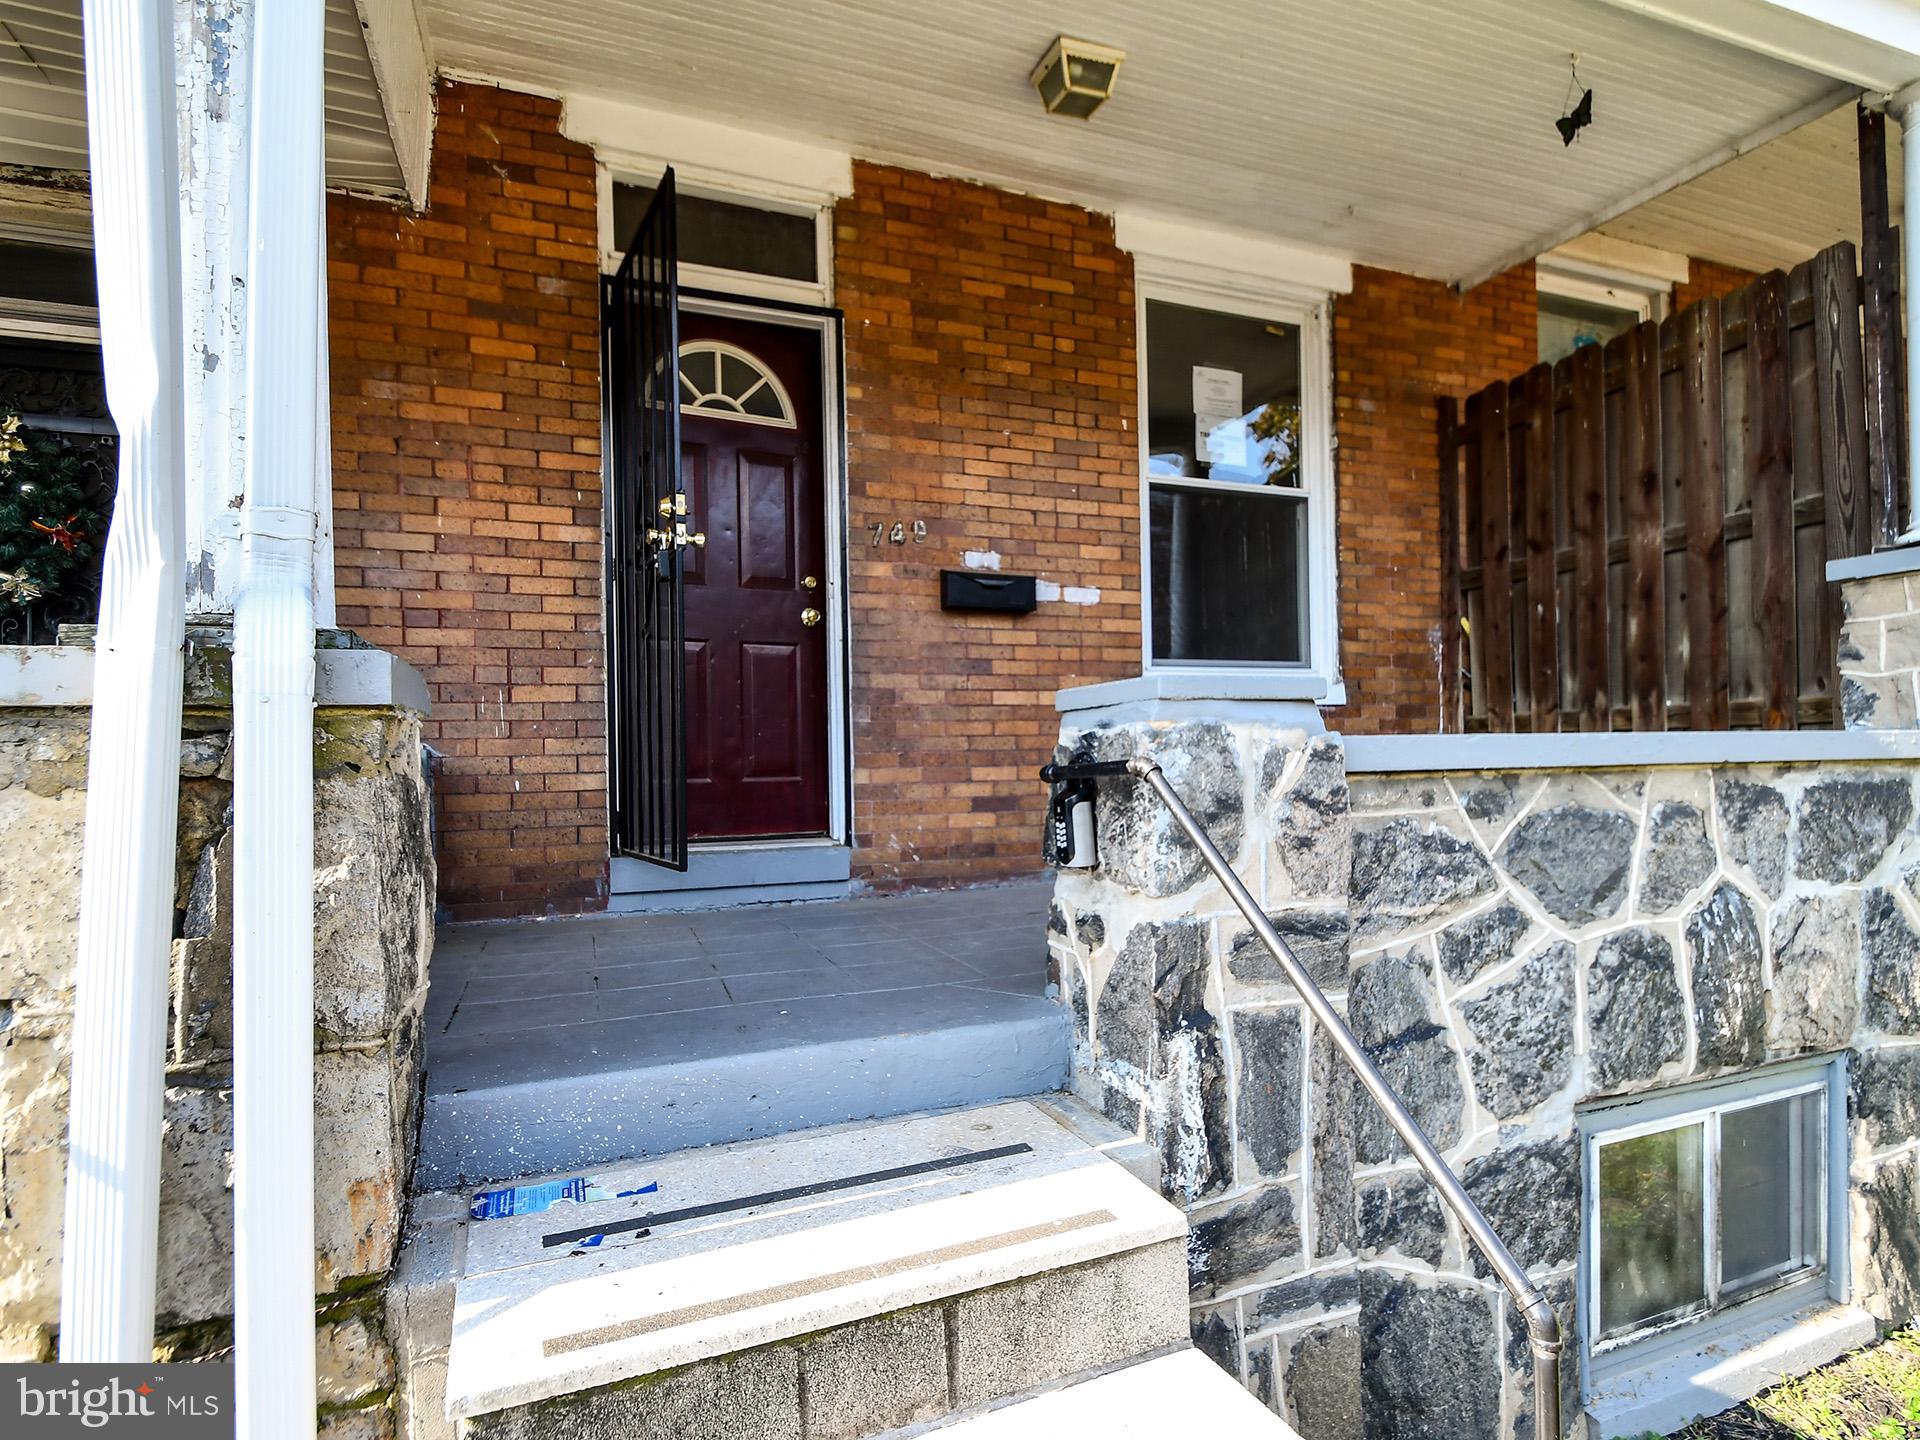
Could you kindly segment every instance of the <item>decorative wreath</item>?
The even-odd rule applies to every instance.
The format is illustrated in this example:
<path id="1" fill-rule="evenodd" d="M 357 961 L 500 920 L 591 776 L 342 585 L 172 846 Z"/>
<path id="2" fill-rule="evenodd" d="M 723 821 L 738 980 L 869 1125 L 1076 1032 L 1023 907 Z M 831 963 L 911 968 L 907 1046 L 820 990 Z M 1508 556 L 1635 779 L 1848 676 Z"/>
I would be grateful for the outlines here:
<path id="1" fill-rule="evenodd" d="M 25 428 L 18 414 L 0 410 L 0 609 L 18 610 L 61 591 L 78 574 L 85 572 L 103 526 L 85 491 L 81 461 L 58 436 Z"/>

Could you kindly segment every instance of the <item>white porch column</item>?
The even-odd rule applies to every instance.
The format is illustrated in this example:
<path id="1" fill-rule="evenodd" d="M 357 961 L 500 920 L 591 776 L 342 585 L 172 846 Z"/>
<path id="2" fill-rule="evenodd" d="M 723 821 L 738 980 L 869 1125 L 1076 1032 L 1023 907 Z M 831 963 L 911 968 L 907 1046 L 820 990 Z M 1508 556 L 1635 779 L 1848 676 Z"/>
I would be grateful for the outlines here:
<path id="1" fill-rule="evenodd" d="M 1891 97 L 1887 108 L 1901 126 L 1903 146 L 1902 292 L 1904 297 L 1904 329 L 1907 339 L 1906 390 L 1908 446 L 1908 528 L 1902 539 L 1920 539 L 1920 355 L 1914 348 L 1920 344 L 1920 128 L 1920 82 L 1912 83 Z"/>
<path id="2" fill-rule="evenodd" d="M 255 0 L 174 0 L 178 70 L 181 246 L 185 298 L 184 335 L 185 451 L 189 479 L 183 516 L 188 616 L 213 619 L 231 616 L 240 569 L 239 506 L 245 484 L 242 438 L 246 429 L 249 127 L 251 79 L 246 58 L 252 50 Z"/>
<path id="3" fill-rule="evenodd" d="M 273 0 L 255 10 L 252 48 L 249 177 L 245 503 L 240 515 L 241 569 L 234 601 L 234 1028 L 237 1422 L 241 1436 L 312 1436 L 315 1419 L 313 1160 L 313 740 L 317 431 L 320 423 L 323 184 L 323 0 Z"/>
<path id="4" fill-rule="evenodd" d="M 181 315 L 172 8 L 144 0 L 84 0 L 86 84 L 102 346 L 108 399 L 120 437 L 117 499 L 106 547 L 95 666 L 73 1030 L 59 1356 L 69 1362 L 146 1362 L 152 1356 L 164 1061 L 179 765 L 183 641 Z"/>

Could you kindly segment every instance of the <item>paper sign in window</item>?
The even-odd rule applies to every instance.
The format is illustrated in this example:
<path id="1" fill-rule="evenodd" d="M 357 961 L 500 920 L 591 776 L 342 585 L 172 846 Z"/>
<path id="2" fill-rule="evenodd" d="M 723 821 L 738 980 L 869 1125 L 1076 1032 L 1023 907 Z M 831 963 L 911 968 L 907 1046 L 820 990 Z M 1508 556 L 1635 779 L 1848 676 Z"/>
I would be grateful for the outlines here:
<path id="1" fill-rule="evenodd" d="M 1244 419 L 1237 413 L 1202 413 L 1196 414 L 1195 456 L 1197 460 L 1213 465 L 1244 469 L 1248 464 L 1248 430 Z"/>
<path id="2" fill-rule="evenodd" d="M 1194 365 L 1192 371 L 1193 408 L 1196 415 L 1222 415 L 1241 416 L 1245 410 L 1243 395 L 1243 377 L 1240 371 L 1225 368 Z"/>

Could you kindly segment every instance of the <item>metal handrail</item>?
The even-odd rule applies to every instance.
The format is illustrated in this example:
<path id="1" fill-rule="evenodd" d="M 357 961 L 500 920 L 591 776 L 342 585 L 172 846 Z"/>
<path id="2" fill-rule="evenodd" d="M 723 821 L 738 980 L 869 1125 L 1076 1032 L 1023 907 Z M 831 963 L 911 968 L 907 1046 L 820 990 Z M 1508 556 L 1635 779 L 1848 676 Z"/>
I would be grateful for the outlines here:
<path id="1" fill-rule="evenodd" d="M 1085 778 L 1135 778 L 1144 781 L 1164 803 L 1254 931 L 1279 962 L 1285 974 L 1421 1168 L 1502 1283 L 1526 1325 L 1533 1364 L 1537 1440 L 1561 1440 L 1560 1379 L 1562 1340 L 1558 1320 L 1547 1297 L 1531 1280 L 1336 1009 L 1275 929 L 1258 903 L 1150 757 L 1136 757 L 1131 760 L 1049 764 L 1039 772 L 1048 783 Z"/>

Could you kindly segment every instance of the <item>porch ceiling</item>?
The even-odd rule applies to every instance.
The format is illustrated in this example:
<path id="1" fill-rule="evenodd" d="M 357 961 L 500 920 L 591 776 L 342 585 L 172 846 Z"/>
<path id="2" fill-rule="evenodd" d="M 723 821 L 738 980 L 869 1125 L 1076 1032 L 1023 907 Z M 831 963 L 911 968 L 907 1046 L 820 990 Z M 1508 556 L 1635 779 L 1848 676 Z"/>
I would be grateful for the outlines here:
<path id="1" fill-rule="evenodd" d="M 1161 0 L 1060 0 L 1042 9 L 994 0 L 948 0 L 938 8 L 889 0 L 730 0 L 421 0 L 421 17 L 438 67 L 555 93 L 620 100 L 838 145 L 863 158 L 914 165 L 1110 209 L 1126 206 L 1268 235 L 1375 265 L 1455 280 L 1606 211 L 1679 170 L 1837 92 L 1831 79 L 1591 0 L 1475 0 L 1381 0 L 1359 7 L 1342 0 L 1224 0 L 1176 7 Z M 1127 50 L 1114 98 L 1089 124 L 1046 117 L 1025 77 L 1054 34 L 1063 32 Z M 1595 125 L 1568 149 L 1552 126 L 1568 90 L 1568 53 L 1595 94 Z"/>
<path id="2" fill-rule="evenodd" d="M 1858 245 L 1861 237 L 1857 124 L 1850 104 L 1766 144 L 1599 227 L 1604 234 L 1754 270 L 1791 267 L 1844 238 Z M 1892 211 L 1897 220 L 1903 201 L 1901 131 L 1896 123 L 1886 125 L 1888 177 Z"/>
<path id="3" fill-rule="evenodd" d="M 88 168 L 82 41 L 81 0 L 0 0 L 0 163 L 82 171 Z M 354 0 L 328 0 L 326 11 L 326 172 L 329 185 L 384 194 L 404 194 L 402 177 Z"/>

